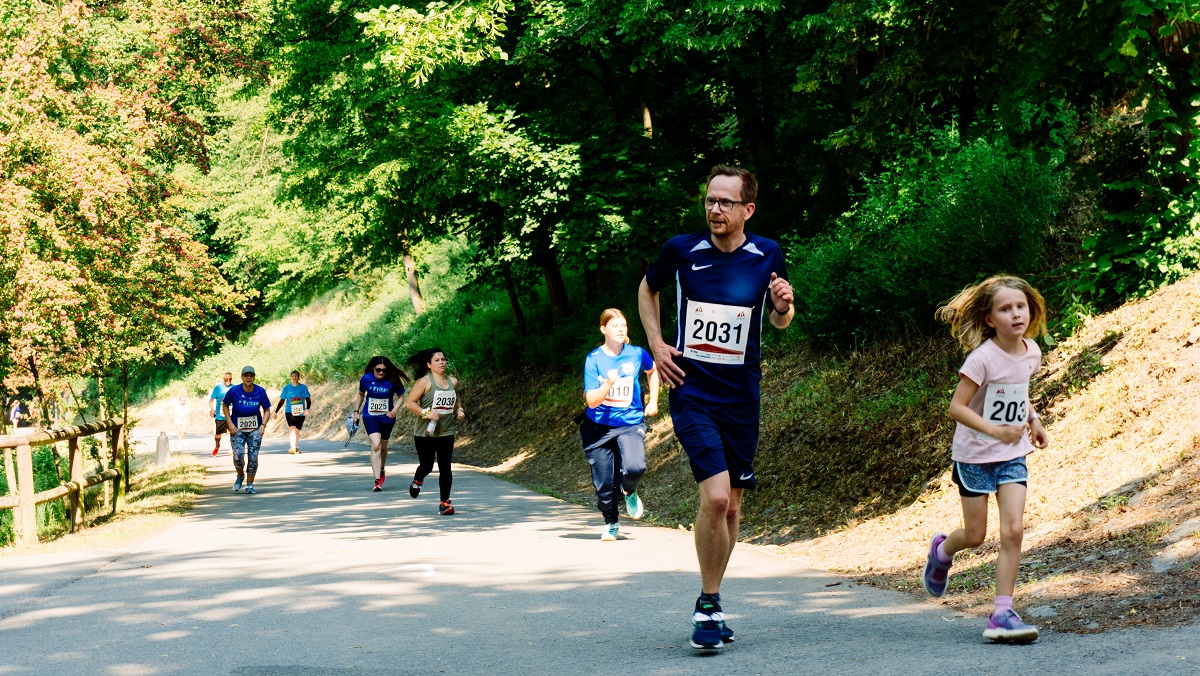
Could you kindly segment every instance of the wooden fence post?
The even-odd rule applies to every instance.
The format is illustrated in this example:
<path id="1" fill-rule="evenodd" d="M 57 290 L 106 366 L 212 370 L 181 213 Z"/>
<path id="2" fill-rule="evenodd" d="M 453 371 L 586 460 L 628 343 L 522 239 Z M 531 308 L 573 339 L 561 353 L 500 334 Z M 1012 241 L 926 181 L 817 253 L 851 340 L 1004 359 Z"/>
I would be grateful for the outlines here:
<path id="1" fill-rule="evenodd" d="M 126 494 L 123 476 L 124 471 L 123 467 L 121 445 L 124 428 L 121 424 L 111 430 L 110 443 L 112 463 L 112 468 L 117 470 L 117 475 L 113 480 L 113 492 L 112 513 L 115 514 L 124 508 Z"/>
<path id="2" fill-rule="evenodd" d="M 27 444 L 22 444 L 16 448 L 17 462 L 17 485 L 19 504 L 14 510 L 14 527 L 16 543 L 20 546 L 36 545 L 37 539 L 36 516 L 34 498 L 36 492 L 32 461 L 32 448 Z"/>
<path id="3" fill-rule="evenodd" d="M 80 450 L 80 441 L 78 437 L 72 437 L 69 441 L 69 461 L 70 481 L 82 487 L 84 477 L 83 466 L 83 460 Z M 71 523 L 71 532 L 76 532 L 84 526 L 85 508 L 83 497 L 83 490 L 81 489 L 70 494 L 70 501 L 69 516 Z"/>

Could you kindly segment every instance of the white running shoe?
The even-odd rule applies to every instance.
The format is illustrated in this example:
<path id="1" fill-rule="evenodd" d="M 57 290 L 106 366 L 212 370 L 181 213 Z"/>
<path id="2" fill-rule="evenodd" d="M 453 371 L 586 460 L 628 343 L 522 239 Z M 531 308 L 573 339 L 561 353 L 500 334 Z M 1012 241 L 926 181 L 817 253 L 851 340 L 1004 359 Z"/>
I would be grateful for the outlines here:
<path id="1" fill-rule="evenodd" d="M 637 520 L 642 518 L 644 511 L 644 505 L 636 492 L 625 496 L 625 503 L 628 517 L 632 519 Z"/>
<path id="2" fill-rule="evenodd" d="M 614 541 L 618 540 L 619 532 L 619 523 L 613 523 L 604 525 L 601 535 L 601 541 Z"/>

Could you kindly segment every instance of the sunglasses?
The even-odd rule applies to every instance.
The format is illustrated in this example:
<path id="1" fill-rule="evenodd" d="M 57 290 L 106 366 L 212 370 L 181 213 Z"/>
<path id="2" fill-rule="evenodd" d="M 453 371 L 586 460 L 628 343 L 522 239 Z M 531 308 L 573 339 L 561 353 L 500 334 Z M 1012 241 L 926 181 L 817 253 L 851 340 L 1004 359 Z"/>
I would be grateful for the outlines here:
<path id="1" fill-rule="evenodd" d="M 379 373 L 385 373 L 386 371 L 386 367 L 378 367 L 374 369 L 374 372 Z"/>

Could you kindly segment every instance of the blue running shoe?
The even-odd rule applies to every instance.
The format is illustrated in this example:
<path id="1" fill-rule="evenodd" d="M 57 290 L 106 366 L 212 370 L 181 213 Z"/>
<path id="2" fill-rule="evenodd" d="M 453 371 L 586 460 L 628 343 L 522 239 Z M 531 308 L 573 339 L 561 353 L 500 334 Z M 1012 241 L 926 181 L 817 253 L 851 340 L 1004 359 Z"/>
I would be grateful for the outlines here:
<path id="1" fill-rule="evenodd" d="M 619 523 L 612 523 L 610 524 L 605 524 L 601 532 L 601 541 L 616 541 L 619 537 Z"/>
<path id="2" fill-rule="evenodd" d="M 719 650 L 725 646 L 721 636 L 721 624 L 723 620 L 723 616 L 718 605 L 711 602 L 698 602 L 693 615 L 693 632 L 689 643 L 694 649 L 706 651 Z M 721 620 L 714 619 L 714 615 Z"/>
<path id="3" fill-rule="evenodd" d="M 232 489 L 236 492 L 240 492 L 243 484 L 243 477 L 238 477 L 235 482 Z"/>
<path id="4" fill-rule="evenodd" d="M 724 620 L 723 612 L 721 613 L 714 613 L 712 616 L 713 620 L 716 621 L 720 629 L 721 639 L 724 644 L 732 644 L 735 640 L 734 631 L 727 626 Z M 719 614 L 720 619 L 717 618 Z"/>
<path id="5" fill-rule="evenodd" d="M 1009 643 L 1029 643 L 1037 640 L 1040 635 L 1037 628 L 1024 622 L 1015 611 L 1009 609 L 999 614 L 992 614 L 989 619 L 988 628 L 984 630 L 983 637 L 993 641 Z"/>
<path id="6" fill-rule="evenodd" d="M 246 487 L 246 491 L 244 491 L 248 494 L 252 494 L 256 493 L 253 484 L 248 484 Z"/>
<path id="7" fill-rule="evenodd" d="M 624 496 L 627 513 L 630 519 L 638 520 L 643 516 L 644 510 L 644 506 L 636 491 L 634 493 Z"/>
<path id="8" fill-rule="evenodd" d="M 923 584 L 928 593 L 935 597 L 941 597 L 945 592 L 948 582 L 948 573 L 953 563 L 943 563 L 938 556 L 936 551 L 938 547 L 948 536 L 943 533 L 937 533 L 931 541 L 922 578 Z"/>

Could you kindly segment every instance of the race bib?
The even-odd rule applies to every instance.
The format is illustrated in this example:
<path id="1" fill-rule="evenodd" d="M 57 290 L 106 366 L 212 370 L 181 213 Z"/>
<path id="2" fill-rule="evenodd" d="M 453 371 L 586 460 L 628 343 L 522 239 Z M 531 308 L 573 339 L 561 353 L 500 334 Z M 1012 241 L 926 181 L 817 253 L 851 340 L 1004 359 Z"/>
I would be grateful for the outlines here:
<path id="1" fill-rule="evenodd" d="M 431 410 L 438 413 L 439 416 L 449 414 L 454 411 L 456 400 L 456 391 L 443 391 L 439 390 L 434 392 Z"/>
<path id="2" fill-rule="evenodd" d="M 686 311 L 683 355 L 690 359 L 718 364 L 740 365 L 744 363 L 752 312 L 752 308 L 699 302 L 689 300 Z"/>
<path id="3" fill-rule="evenodd" d="M 367 415 L 380 416 L 386 415 L 389 411 L 390 407 L 390 403 L 389 399 L 377 398 L 368 398 L 367 407 Z"/>
<path id="4" fill-rule="evenodd" d="M 634 387 L 634 380 L 635 376 L 627 376 L 616 379 L 602 403 L 604 405 L 614 408 L 627 408 L 631 406 Z"/>
<path id="5" fill-rule="evenodd" d="M 301 416 L 305 415 L 304 399 L 292 399 L 290 403 L 290 413 L 294 416 Z"/>
<path id="6" fill-rule="evenodd" d="M 999 425 L 1025 425 L 1028 421 L 1028 383 L 1013 384 L 997 383 L 988 383 L 984 403 L 983 417 L 989 422 Z M 979 438 L 993 440 L 994 438 L 981 432 L 975 432 Z"/>
<path id="7" fill-rule="evenodd" d="M 259 426 L 258 418 L 254 416 L 247 417 L 237 417 L 236 422 L 237 428 L 239 432 L 250 431 L 256 430 Z"/>

